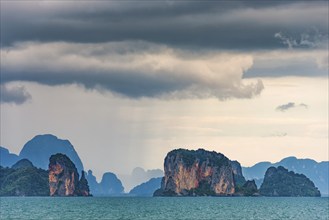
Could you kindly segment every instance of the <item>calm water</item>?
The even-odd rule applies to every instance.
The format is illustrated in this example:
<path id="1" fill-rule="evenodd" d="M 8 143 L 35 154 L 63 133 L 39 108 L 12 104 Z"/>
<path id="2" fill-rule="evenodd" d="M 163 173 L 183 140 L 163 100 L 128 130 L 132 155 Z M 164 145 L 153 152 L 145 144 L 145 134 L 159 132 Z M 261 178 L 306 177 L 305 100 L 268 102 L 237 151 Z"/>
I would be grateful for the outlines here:
<path id="1" fill-rule="evenodd" d="M 313 219 L 329 219 L 329 198 L 271 198 L 209 197 L 185 198 L 132 198 L 128 197 L 114 198 L 99 198 L 95 197 L 85 198 L 66 198 L 34 197 L 18 198 L 20 197 L 0 197 L 0 205 L 1 219 L 304 219 L 308 220 Z"/>

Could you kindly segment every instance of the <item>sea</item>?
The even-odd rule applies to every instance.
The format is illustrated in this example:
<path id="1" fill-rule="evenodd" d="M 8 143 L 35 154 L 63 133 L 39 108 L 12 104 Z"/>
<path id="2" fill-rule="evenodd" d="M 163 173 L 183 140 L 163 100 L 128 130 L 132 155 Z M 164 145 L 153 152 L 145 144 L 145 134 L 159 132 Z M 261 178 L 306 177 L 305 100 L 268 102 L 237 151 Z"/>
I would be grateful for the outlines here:
<path id="1" fill-rule="evenodd" d="M 196 219 L 200 220 L 205 219 L 223 219 L 227 220 L 234 219 L 295 219 L 300 220 L 325 219 L 329 219 L 329 198 L 319 197 L 315 198 L 293 197 L 207 197 L 119 197 L 0 197 L 0 219 L 7 219 L 70 219 L 154 219 L 158 220 L 165 219 Z"/>

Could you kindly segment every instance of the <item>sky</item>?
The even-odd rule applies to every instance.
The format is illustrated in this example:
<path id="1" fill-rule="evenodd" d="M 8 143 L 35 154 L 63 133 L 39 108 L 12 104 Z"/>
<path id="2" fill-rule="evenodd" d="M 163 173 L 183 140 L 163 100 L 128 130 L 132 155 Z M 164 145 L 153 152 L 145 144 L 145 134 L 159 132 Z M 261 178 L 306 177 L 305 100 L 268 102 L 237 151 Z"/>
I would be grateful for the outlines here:
<path id="1" fill-rule="evenodd" d="M 328 145 L 328 1 L 257 1 L 251 0 L 233 1 L 81 1 L 77 4 L 73 1 L 1 1 L 1 133 L 0 145 L 17 154 L 28 140 L 39 134 L 53 134 L 62 139 L 68 139 L 74 146 L 86 169 L 92 169 L 98 178 L 105 172 L 110 171 L 119 174 L 128 174 L 136 167 L 147 169 L 163 169 L 164 158 L 170 150 L 178 148 L 215 150 L 224 154 L 232 160 L 237 160 L 244 166 L 250 166 L 261 161 L 276 162 L 287 156 L 293 156 L 321 161 L 329 160 Z"/>

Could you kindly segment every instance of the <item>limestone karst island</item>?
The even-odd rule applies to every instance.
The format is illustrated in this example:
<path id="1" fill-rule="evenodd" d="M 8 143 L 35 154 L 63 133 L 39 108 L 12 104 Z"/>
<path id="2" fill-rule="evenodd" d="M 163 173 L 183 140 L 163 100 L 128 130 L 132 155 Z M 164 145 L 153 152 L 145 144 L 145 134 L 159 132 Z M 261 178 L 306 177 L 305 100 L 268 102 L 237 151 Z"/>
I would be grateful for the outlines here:
<path id="1" fill-rule="evenodd" d="M 2 147 L 1 159 L 8 164 L 1 164 L 0 191 L 0 196 L 90 196 L 94 195 L 107 196 L 119 195 L 124 196 L 136 196 L 141 189 L 148 191 L 151 196 L 262 196 L 274 196 L 319 197 L 321 193 L 312 181 L 307 176 L 293 172 L 281 166 L 276 167 L 272 166 L 267 169 L 262 182 L 258 188 L 254 180 L 246 180 L 243 174 L 241 164 L 237 161 L 232 161 L 224 155 L 218 152 L 201 149 L 197 150 L 177 149 L 169 152 L 164 160 L 164 174 L 162 178 L 153 179 L 134 188 L 130 194 L 124 194 L 121 182 L 115 174 L 109 173 L 104 174 L 102 182 L 98 184 L 91 171 L 84 173 L 82 163 L 70 142 L 61 140 L 51 135 L 40 135 L 28 142 L 21 151 L 26 158 L 11 154 Z M 44 160 L 48 160 L 48 169 L 42 167 Z M 80 174 L 75 164 L 68 154 L 79 164 Z M 118 188 L 121 193 L 110 194 Z M 36 148 L 38 157 L 30 156 L 36 154 Z M 10 162 L 14 164 L 9 167 Z M 35 164 L 39 164 L 38 168 Z"/>

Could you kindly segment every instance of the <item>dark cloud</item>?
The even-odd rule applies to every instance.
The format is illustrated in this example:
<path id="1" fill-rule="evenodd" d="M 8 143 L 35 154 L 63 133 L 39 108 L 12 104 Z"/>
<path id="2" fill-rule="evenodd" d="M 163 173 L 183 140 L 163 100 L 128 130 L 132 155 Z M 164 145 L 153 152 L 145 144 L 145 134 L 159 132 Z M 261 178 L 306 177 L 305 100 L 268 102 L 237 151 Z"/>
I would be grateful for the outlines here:
<path id="1" fill-rule="evenodd" d="M 281 111 L 284 112 L 288 110 L 293 108 L 300 107 L 307 109 L 308 107 L 309 106 L 303 103 L 299 104 L 295 104 L 294 102 L 289 102 L 289 103 L 282 105 L 278 106 L 276 109 L 277 111 Z"/>
<path id="2" fill-rule="evenodd" d="M 260 2 L 256 1 L 184 1 L 180 2 L 170 1 L 142 1 L 137 4 L 130 2 L 103 1 L 83 2 L 79 4 L 62 1 L 53 3 L 36 1 L 27 3 L 17 2 L 2 2 L 1 13 L 1 41 L 3 46 L 7 46 L 19 41 L 40 41 L 44 42 L 59 41 L 91 43 L 128 40 L 140 40 L 182 47 L 217 49 L 257 49 L 280 48 L 286 47 L 285 42 L 280 38 L 274 38 L 275 33 L 288 32 L 292 37 L 296 38 L 305 32 L 305 28 L 313 27 L 323 34 L 328 34 L 328 22 L 325 18 L 328 14 L 327 7 L 329 2 L 273 1 Z"/>
<path id="3" fill-rule="evenodd" d="M 288 58 L 284 59 L 283 57 L 278 59 L 271 59 L 265 60 L 255 59 L 253 67 L 247 70 L 244 74 L 244 78 L 265 77 L 274 77 L 295 76 L 299 76 L 306 77 L 310 76 L 315 77 L 322 77 L 328 75 L 328 71 L 327 67 L 320 67 L 320 64 L 315 61 L 314 58 L 316 56 L 309 56 L 308 55 L 309 59 L 304 59 L 308 57 L 303 58 Z"/>
<path id="4" fill-rule="evenodd" d="M 241 77 L 248 78 L 263 76 L 308 75 L 318 75 L 323 76 L 328 67 L 327 56 L 319 55 L 319 60 L 298 59 L 280 66 L 282 60 L 276 59 L 277 65 L 268 65 L 268 61 L 252 57 L 251 51 L 263 52 L 271 49 L 280 50 L 297 49 L 306 51 L 323 50 L 323 45 L 327 46 L 328 20 L 323 18 L 328 16 L 328 1 L 261 1 L 141 1 L 137 4 L 133 1 L 82 1 L 78 3 L 69 1 L 1 1 L 1 84 L 16 81 L 29 81 L 49 85 L 78 84 L 88 89 L 96 89 L 100 91 L 108 91 L 134 98 L 145 97 L 198 98 L 216 97 L 222 100 L 232 98 L 251 98 L 260 94 L 264 87 L 260 80 L 249 83 Z M 318 71 L 316 64 L 324 68 Z"/>
<path id="5" fill-rule="evenodd" d="M 9 87 L 5 85 L 0 85 L 0 89 L 1 93 L 0 92 L 1 98 L 1 103 L 7 103 L 18 104 L 22 104 L 31 99 L 31 96 L 26 90 L 23 86 L 19 86 Z"/>
<path id="6" fill-rule="evenodd" d="M 1 67 L 2 77 L 2 83 L 17 81 L 29 81 L 48 85 L 79 84 L 88 89 L 96 89 L 100 91 L 109 91 L 133 98 L 147 97 L 166 98 L 204 98 L 215 97 L 222 100 L 233 98 L 251 98 L 260 94 L 264 87 L 262 81 L 246 82 L 242 80 L 243 71 L 252 65 L 251 56 L 236 54 L 199 53 L 190 55 L 190 51 L 178 50 L 161 45 L 152 44 L 145 42 L 114 42 L 104 44 L 41 43 L 29 43 L 19 44 L 1 53 L 3 63 Z"/>

